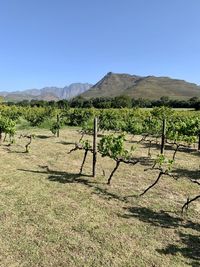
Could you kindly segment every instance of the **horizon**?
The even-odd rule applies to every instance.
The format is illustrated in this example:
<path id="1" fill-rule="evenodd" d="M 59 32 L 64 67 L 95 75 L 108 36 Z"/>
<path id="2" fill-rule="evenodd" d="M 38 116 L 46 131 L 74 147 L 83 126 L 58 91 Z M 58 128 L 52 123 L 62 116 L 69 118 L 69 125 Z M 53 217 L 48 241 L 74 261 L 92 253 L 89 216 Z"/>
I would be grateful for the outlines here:
<path id="1" fill-rule="evenodd" d="M 89 84 L 93 86 L 97 83 L 109 73 L 111 72 L 113 74 L 123 74 L 134 75 L 142 77 L 145 77 L 143 78 L 150 76 L 158 78 L 168 78 L 178 80 L 182 80 L 189 83 L 193 83 L 189 81 L 183 80 L 185 79 L 181 79 L 174 77 L 164 76 L 160 76 L 150 75 L 142 76 L 138 74 L 134 74 L 126 73 L 122 72 L 122 73 L 113 72 L 109 71 L 97 81 L 95 83 L 85 82 L 79 82 L 81 81 L 76 82 L 72 82 L 72 83 L 59 86 L 55 85 L 47 85 L 42 87 L 36 88 L 27 88 L 16 90 L 7 90 L 9 91 L 4 90 L 0 90 L 0 92 L 5 92 L 10 93 L 21 92 L 29 90 L 41 90 L 45 88 L 63 88 L 68 87 L 73 84 L 79 84 L 77 83 L 85 84 Z M 200 86 L 199 84 L 194 83 L 198 86 Z"/>
<path id="2" fill-rule="evenodd" d="M 126 73 L 131 75 L 165 77 L 182 80 L 200 85 L 199 71 L 200 67 L 200 38 L 198 34 L 200 25 L 200 19 L 199 14 L 200 4 L 199 0 L 193 0 L 192 4 L 187 0 L 171 0 L 162 3 L 158 0 L 153 0 L 149 3 L 145 0 L 127 0 L 123 3 L 112 0 L 106 1 L 88 0 L 82 1 L 78 0 L 70 1 L 61 0 L 57 1 L 53 0 L 34 1 L 18 0 L 9 0 L 0 4 L 0 34 L 2 40 L 0 44 L 0 79 L 0 91 L 12 92 L 33 89 L 41 89 L 45 87 L 64 87 L 76 82 L 95 84 L 110 71 L 114 73 Z"/>

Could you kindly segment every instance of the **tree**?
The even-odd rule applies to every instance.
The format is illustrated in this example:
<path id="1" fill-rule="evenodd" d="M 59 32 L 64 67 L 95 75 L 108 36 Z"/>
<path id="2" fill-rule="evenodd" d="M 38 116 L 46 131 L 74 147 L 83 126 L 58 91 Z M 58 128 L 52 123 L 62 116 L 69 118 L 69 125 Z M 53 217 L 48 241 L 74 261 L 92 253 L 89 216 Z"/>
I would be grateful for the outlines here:
<path id="1" fill-rule="evenodd" d="M 112 103 L 112 107 L 117 108 L 131 108 L 132 104 L 131 102 L 131 98 L 128 96 L 126 95 L 123 95 L 115 97 Z"/>
<path id="2" fill-rule="evenodd" d="M 69 104 L 68 100 L 64 99 L 60 100 L 57 102 L 57 104 L 58 108 L 63 109 L 69 108 Z"/>
<path id="3" fill-rule="evenodd" d="M 169 100 L 170 100 L 168 96 L 162 96 L 160 99 L 161 104 L 165 106 L 169 104 Z"/>
<path id="4" fill-rule="evenodd" d="M 72 99 L 72 101 L 70 103 L 70 107 L 75 108 L 82 108 L 83 106 L 83 104 L 84 100 L 82 96 L 78 96 L 78 97 Z"/>

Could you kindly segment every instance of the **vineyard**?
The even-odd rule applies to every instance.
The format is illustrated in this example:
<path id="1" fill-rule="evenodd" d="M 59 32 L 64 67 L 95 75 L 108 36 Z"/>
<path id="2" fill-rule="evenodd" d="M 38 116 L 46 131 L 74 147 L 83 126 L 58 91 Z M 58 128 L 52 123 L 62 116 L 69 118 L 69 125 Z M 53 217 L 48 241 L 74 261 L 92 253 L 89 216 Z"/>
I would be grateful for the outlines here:
<path id="1" fill-rule="evenodd" d="M 149 109 L 71 109 L 60 109 L 49 107 L 21 107 L 0 105 L 0 115 L 1 193 L 0 261 L 1 266 L 141 266 L 200 266 L 200 240 L 199 236 L 200 226 L 199 222 L 200 208 L 200 111 L 179 111 L 164 107 Z"/>

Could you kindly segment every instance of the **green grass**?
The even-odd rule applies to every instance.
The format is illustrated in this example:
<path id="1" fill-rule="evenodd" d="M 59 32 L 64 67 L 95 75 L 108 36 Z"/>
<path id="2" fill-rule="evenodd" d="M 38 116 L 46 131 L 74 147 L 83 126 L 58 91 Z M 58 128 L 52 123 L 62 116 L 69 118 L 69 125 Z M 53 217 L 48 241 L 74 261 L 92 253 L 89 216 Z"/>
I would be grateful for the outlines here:
<path id="1" fill-rule="evenodd" d="M 156 187 L 139 199 L 138 195 L 156 178 L 157 172 L 153 171 L 144 172 L 145 165 L 128 166 L 122 164 L 114 176 L 111 187 L 106 185 L 106 180 L 115 163 L 110 159 L 98 157 L 97 176 L 94 180 L 91 176 L 91 165 L 92 155 L 89 155 L 84 168 L 84 176 L 78 174 L 84 151 L 76 151 L 70 155 L 66 153 L 73 147 L 73 143 L 79 140 L 79 135 L 75 129 L 62 129 L 60 138 L 52 137 L 51 133 L 44 129 L 29 129 L 18 131 L 18 137 L 21 133 L 33 132 L 37 135 L 33 141 L 29 155 L 24 152 L 24 146 L 27 140 L 16 138 L 16 144 L 10 147 L 2 144 L 0 148 L 1 164 L 0 189 L 0 266 L 26 267 L 36 267 L 63 266 L 67 267 L 80 266 L 87 267 L 91 266 L 98 267 L 122 266 L 126 267 L 161 266 L 200 266 L 200 239 L 199 235 L 200 227 L 199 217 L 200 213 L 200 202 L 191 205 L 187 216 L 181 216 L 180 209 L 188 195 L 193 196 L 199 193 L 198 187 L 188 182 L 187 177 L 198 177 L 199 160 L 200 154 L 196 152 L 178 152 L 175 170 L 181 178 L 177 181 L 165 176 Z M 136 151 L 136 157 L 147 155 L 147 147 L 140 145 Z M 158 150 L 154 147 L 152 151 L 153 157 L 157 156 Z M 172 155 L 172 150 L 165 150 L 168 156 Z M 106 177 L 102 175 L 104 169 Z M 128 146 L 132 144 L 127 142 Z M 124 198 L 131 195 L 132 197 Z"/>

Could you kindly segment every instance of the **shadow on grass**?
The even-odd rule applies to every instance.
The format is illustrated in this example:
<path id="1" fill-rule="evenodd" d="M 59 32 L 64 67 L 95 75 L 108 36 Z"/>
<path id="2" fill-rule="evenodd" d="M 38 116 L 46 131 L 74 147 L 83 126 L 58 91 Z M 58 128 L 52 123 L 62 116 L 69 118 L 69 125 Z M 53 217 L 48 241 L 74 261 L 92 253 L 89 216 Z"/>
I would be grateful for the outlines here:
<path id="1" fill-rule="evenodd" d="M 173 216 L 165 211 L 154 211 L 151 209 L 144 207 L 129 207 L 124 209 L 127 214 L 119 215 L 117 216 L 128 219 L 136 218 L 143 222 L 151 225 L 156 227 L 160 227 L 172 229 L 191 229 L 196 231 L 200 231 L 200 224 L 179 217 L 174 214 Z M 89 176 L 87 175 L 70 173 L 66 172 L 51 170 L 46 166 L 39 166 L 42 170 L 35 170 L 19 169 L 20 171 L 36 173 L 40 173 L 47 174 L 50 181 L 62 183 L 76 183 L 81 184 L 91 189 L 92 191 L 91 193 L 99 196 L 107 200 L 111 200 L 113 199 L 125 202 L 129 202 L 122 197 L 114 193 L 110 192 L 108 188 L 104 188 L 105 185 L 99 183 L 91 179 L 89 180 Z M 179 232 L 180 238 L 179 242 L 176 244 L 170 244 L 165 248 L 157 250 L 156 251 L 161 254 L 172 254 L 170 255 L 180 254 L 184 257 L 191 261 L 193 261 L 191 266 L 195 267 L 199 266 L 200 254 L 200 243 L 199 236 L 196 235 L 186 234 Z"/>
<path id="2" fill-rule="evenodd" d="M 118 195 L 114 193 L 110 192 L 109 191 L 107 188 L 102 188 L 98 186 L 95 186 L 94 188 L 93 186 L 94 192 L 92 193 L 100 196 L 107 200 L 109 200 L 113 199 L 118 200 L 123 202 L 128 203 L 128 200 L 124 197 Z"/>
<path id="3" fill-rule="evenodd" d="M 141 221 L 151 224 L 151 225 L 166 228 L 175 228 L 179 227 L 188 228 L 198 231 L 200 231 L 200 224 L 192 222 L 191 220 L 186 220 L 183 218 L 175 216 L 170 215 L 168 212 L 162 210 L 157 212 L 145 207 L 127 207 L 129 208 L 124 208 L 128 213 L 125 214 L 121 216 L 121 217 L 129 219 L 130 218 L 137 218 Z"/>
<path id="4" fill-rule="evenodd" d="M 54 137 L 55 136 L 51 136 L 41 135 L 36 135 L 36 138 L 42 139 L 46 139 Z"/>
<path id="5" fill-rule="evenodd" d="M 140 157 L 138 158 L 134 158 L 136 161 L 138 159 L 139 160 L 139 164 L 147 167 L 152 166 L 153 166 L 153 165 L 155 162 L 155 160 L 149 157 Z"/>
<path id="6" fill-rule="evenodd" d="M 157 252 L 161 254 L 168 255 L 173 255 L 180 254 L 184 257 L 188 259 L 192 260 L 191 265 L 189 266 L 195 267 L 199 267 L 200 265 L 200 237 L 199 235 L 187 234 L 180 232 L 179 231 L 179 236 L 180 240 L 176 243 L 178 244 L 169 244 L 166 248 L 162 249 L 157 249 Z"/>
<path id="7" fill-rule="evenodd" d="M 24 154 L 29 155 L 29 153 L 28 153 L 24 150 L 25 151 L 11 150 L 13 148 L 10 146 L 6 146 L 2 148 L 4 149 L 3 150 L 11 154 L 13 153 L 14 154 Z"/>
<path id="8" fill-rule="evenodd" d="M 89 183 L 87 179 L 83 179 L 80 177 L 89 177 L 89 175 L 79 174 L 70 173 L 66 172 L 51 170 L 47 167 L 49 166 L 38 166 L 43 170 L 36 170 L 18 169 L 20 171 L 35 173 L 48 174 L 49 174 L 48 178 L 51 182 L 52 181 L 63 183 L 82 183 L 86 184 Z"/>
<path id="9" fill-rule="evenodd" d="M 199 157 L 200 157 L 200 150 L 199 150 L 195 152 L 194 151 L 193 155 Z"/>
<path id="10" fill-rule="evenodd" d="M 128 208 L 124 208 L 128 213 L 119 216 L 127 219 L 136 218 L 143 222 L 147 223 L 155 227 L 167 228 L 174 229 L 190 229 L 197 231 L 199 234 L 200 228 L 200 224 L 192 222 L 191 220 L 187 220 L 180 217 L 170 215 L 167 211 L 154 211 L 151 209 L 144 207 L 130 207 Z M 200 267 L 200 235 L 184 233 L 180 231 L 178 233 L 179 237 L 178 241 L 172 244 L 168 244 L 166 248 L 160 249 L 155 249 L 158 253 L 166 255 L 170 254 L 171 255 L 181 254 L 185 259 L 192 261 L 190 266 L 196 267 Z"/>
<path id="11" fill-rule="evenodd" d="M 195 180 L 200 180 L 200 170 L 196 169 L 197 170 L 192 169 L 194 170 L 190 170 L 181 168 L 177 169 L 179 168 L 173 170 L 173 174 L 177 176 L 179 178 L 184 177 L 189 178 Z"/>
<path id="12" fill-rule="evenodd" d="M 75 142 L 71 142 L 63 141 L 58 141 L 60 142 L 56 142 L 56 143 L 64 145 L 75 145 Z"/>
<path id="13" fill-rule="evenodd" d="M 47 167 L 49 166 L 38 166 L 43 170 L 36 170 L 18 169 L 19 171 L 35 173 L 47 174 L 48 176 L 48 180 L 53 182 L 57 182 L 65 184 L 68 183 L 77 183 L 82 184 L 93 190 L 92 193 L 93 194 L 103 197 L 105 199 L 109 200 L 113 199 L 125 202 L 128 202 L 125 198 L 118 195 L 109 191 L 108 189 L 103 187 L 107 187 L 107 183 L 102 183 L 92 180 L 93 179 L 91 175 L 79 174 L 70 173 L 66 172 L 52 170 Z M 91 178 L 90 180 L 87 178 Z M 102 185 L 102 187 L 99 186 Z"/>
<path id="14" fill-rule="evenodd" d="M 8 153 L 19 154 L 23 154 L 30 155 L 28 152 L 24 151 L 17 151 L 15 150 L 11 151 L 12 150 L 8 151 Z"/>
<path id="15" fill-rule="evenodd" d="M 196 154 L 196 153 L 198 154 L 197 148 L 196 148 L 189 146 L 187 147 L 179 147 L 178 151 L 177 153 L 181 152 L 188 153 L 192 153 Z M 165 150 L 172 151 L 174 151 L 176 147 L 175 145 L 169 144 L 166 143 L 165 146 Z M 162 146 L 158 143 L 152 142 L 151 144 L 151 148 L 154 149 L 155 149 L 159 150 L 161 147 Z M 149 142 L 145 141 L 141 143 L 143 146 L 149 148 L 150 144 Z"/>

